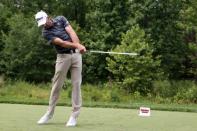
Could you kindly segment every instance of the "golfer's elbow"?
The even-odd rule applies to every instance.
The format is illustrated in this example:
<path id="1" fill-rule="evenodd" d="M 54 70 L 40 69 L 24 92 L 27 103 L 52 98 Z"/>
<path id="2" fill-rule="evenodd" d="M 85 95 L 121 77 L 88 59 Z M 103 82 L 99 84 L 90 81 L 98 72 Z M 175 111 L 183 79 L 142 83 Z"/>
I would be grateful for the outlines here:
<path id="1" fill-rule="evenodd" d="M 53 44 L 58 45 L 62 47 L 67 47 L 67 44 L 65 43 L 66 42 L 59 38 L 54 38 L 52 41 Z"/>

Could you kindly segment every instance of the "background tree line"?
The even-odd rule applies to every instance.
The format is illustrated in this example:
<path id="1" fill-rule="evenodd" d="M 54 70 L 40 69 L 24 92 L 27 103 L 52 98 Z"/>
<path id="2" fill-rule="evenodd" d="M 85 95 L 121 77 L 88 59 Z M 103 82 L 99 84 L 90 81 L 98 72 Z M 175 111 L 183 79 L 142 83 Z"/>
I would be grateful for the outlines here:
<path id="1" fill-rule="evenodd" d="M 119 84 L 129 92 L 133 92 L 138 91 L 144 94 L 152 91 L 152 82 L 156 80 L 181 80 L 185 79 L 197 81 L 197 42 L 196 38 L 197 24 L 197 1 L 195 0 L 116 0 L 36 0 L 32 1 L 24 0 L 1 0 L 0 5 L 0 28 L 1 32 L 0 37 L 0 73 L 13 79 L 22 79 L 35 82 L 49 81 L 54 73 L 55 50 L 41 37 L 41 29 L 37 28 L 34 16 L 37 11 L 43 10 L 53 17 L 57 15 L 64 15 L 71 23 L 74 27 L 84 45 L 89 49 L 108 51 L 136 52 L 140 55 L 136 57 L 113 55 L 92 54 L 88 53 L 84 55 L 83 78 L 84 82 L 98 83 L 111 80 Z"/>

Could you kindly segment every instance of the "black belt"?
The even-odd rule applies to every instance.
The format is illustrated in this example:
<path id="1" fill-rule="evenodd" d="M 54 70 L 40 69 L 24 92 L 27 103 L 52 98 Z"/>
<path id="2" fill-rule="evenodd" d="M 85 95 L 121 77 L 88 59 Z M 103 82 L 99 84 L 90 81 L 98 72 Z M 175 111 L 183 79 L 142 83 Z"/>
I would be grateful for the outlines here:
<path id="1" fill-rule="evenodd" d="M 70 49 L 63 51 L 58 54 L 69 54 L 76 53 L 76 50 L 74 49 Z"/>

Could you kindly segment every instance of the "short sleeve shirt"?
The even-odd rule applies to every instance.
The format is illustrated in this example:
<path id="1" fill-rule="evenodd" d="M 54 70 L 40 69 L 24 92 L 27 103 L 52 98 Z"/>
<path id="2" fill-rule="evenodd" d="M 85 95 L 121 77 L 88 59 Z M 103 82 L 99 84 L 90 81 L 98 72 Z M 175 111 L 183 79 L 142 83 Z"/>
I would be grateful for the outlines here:
<path id="1" fill-rule="evenodd" d="M 43 28 L 42 33 L 43 37 L 51 43 L 51 41 L 55 38 L 59 38 L 66 41 L 72 41 L 68 33 L 66 32 L 65 27 L 67 27 L 69 24 L 68 20 L 63 16 L 57 16 L 56 18 L 52 19 L 54 23 L 54 25 L 50 28 Z M 70 50 L 70 48 L 65 48 L 58 45 L 54 45 L 56 50 L 56 52 L 61 54 L 67 51 L 68 50 Z"/>

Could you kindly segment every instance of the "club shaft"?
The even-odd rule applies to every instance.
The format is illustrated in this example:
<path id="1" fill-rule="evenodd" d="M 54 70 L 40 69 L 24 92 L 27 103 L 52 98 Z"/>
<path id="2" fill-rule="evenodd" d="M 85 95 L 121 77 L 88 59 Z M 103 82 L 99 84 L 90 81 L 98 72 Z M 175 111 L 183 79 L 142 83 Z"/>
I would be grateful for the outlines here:
<path id="1" fill-rule="evenodd" d="M 92 53 L 96 53 L 105 54 L 113 54 L 126 55 L 136 56 L 137 54 L 138 53 L 133 53 L 119 52 L 113 52 L 99 51 L 91 50 L 88 52 Z"/>

